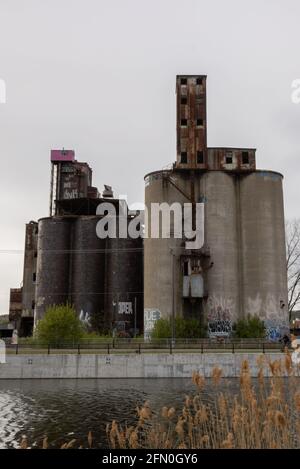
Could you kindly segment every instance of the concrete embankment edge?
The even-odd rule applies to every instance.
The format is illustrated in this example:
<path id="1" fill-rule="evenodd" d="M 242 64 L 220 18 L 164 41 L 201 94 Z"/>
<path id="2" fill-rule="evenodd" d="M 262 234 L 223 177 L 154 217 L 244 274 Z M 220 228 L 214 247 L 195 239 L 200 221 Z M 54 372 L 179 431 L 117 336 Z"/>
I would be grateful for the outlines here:
<path id="1" fill-rule="evenodd" d="M 264 363 L 263 369 L 265 376 L 270 376 L 271 371 L 268 363 L 277 360 L 284 360 L 284 353 L 268 353 L 264 354 L 258 353 L 199 353 L 153 354 L 149 353 L 138 355 L 118 355 L 84 354 L 80 355 L 72 354 L 57 354 L 49 355 L 37 354 L 7 355 L 6 363 L 0 364 L 0 379 L 53 379 L 76 378 L 74 379 L 97 378 L 101 379 L 108 378 L 190 378 L 195 371 L 206 377 L 211 377 L 213 368 L 218 367 L 222 368 L 222 377 L 239 377 L 243 360 L 248 360 L 250 372 L 253 377 L 257 376 L 263 359 Z"/>

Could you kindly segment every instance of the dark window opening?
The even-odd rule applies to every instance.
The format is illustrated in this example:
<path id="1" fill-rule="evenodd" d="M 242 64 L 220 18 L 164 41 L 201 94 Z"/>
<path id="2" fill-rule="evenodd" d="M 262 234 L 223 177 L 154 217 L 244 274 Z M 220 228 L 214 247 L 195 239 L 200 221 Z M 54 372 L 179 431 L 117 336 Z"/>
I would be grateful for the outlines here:
<path id="1" fill-rule="evenodd" d="M 182 105 L 186 105 L 187 103 L 187 97 L 181 97 L 181 103 Z"/>
<path id="2" fill-rule="evenodd" d="M 248 152 L 244 151 L 242 153 L 242 164 L 249 164 L 249 156 Z"/>
<path id="3" fill-rule="evenodd" d="M 196 81 L 197 86 L 198 85 L 202 85 L 202 78 L 197 78 Z"/>
<path id="4" fill-rule="evenodd" d="M 36 301 L 32 300 L 32 310 L 36 309 L 35 308 L 35 302 Z"/>
<path id="5" fill-rule="evenodd" d="M 32 276 L 33 282 L 36 282 L 36 273 L 34 272 Z"/>
<path id="6" fill-rule="evenodd" d="M 225 158 L 226 164 L 232 164 L 233 162 L 233 158 L 231 153 L 230 153 L 226 155 L 226 160 Z"/>
<path id="7" fill-rule="evenodd" d="M 184 261 L 183 268 L 183 274 L 184 276 L 188 276 L 189 274 L 189 263 L 188 261 Z"/>
<path id="8" fill-rule="evenodd" d="M 182 86 L 183 85 L 187 85 L 187 79 L 185 78 L 181 78 L 180 82 Z"/>
<path id="9" fill-rule="evenodd" d="M 203 119 L 197 119 L 196 122 L 197 127 L 202 126 L 203 126 Z"/>
<path id="10" fill-rule="evenodd" d="M 204 162 L 204 158 L 203 151 L 197 151 L 197 164 L 203 164 Z"/>
<path id="11" fill-rule="evenodd" d="M 37 251 L 35 251 L 34 254 L 34 258 L 37 258 Z"/>
<path id="12" fill-rule="evenodd" d="M 181 152 L 181 163 L 183 164 L 187 164 L 187 152 Z"/>
<path id="13" fill-rule="evenodd" d="M 184 126 L 186 127 L 187 125 L 187 119 L 181 119 L 181 126 L 185 127 Z"/>

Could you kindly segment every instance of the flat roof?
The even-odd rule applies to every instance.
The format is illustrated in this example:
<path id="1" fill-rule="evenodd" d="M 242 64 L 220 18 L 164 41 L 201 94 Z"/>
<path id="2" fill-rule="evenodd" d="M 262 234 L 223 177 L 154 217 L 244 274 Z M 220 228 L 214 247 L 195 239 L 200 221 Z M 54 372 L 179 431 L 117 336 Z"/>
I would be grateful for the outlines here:
<path id="1" fill-rule="evenodd" d="M 271 170 L 259 169 L 250 169 L 248 170 L 239 170 L 238 172 L 241 174 L 265 173 L 275 174 L 281 177 L 282 178 L 284 178 L 283 174 L 279 172 Z M 151 175 L 164 173 L 183 172 L 187 172 L 189 171 L 188 167 L 187 169 L 176 168 L 175 169 L 158 170 L 147 173 L 144 177 L 144 180 L 149 176 Z M 212 169 L 208 169 L 204 168 L 204 169 L 193 168 L 193 170 L 195 170 L 198 172 L 222 172 L 236 174 L 236 170 L 215 169 L 217 170 Z"/>
<path id="2" fill-rule="evenodd" d="M 183 77 L 191 78 L 194 77 L 203 77 L 203 78 L 205 77 L 206 79 L 207 75 L 202 74 L 198 74 L 190 75 L 184 74 L 182 75 L 176 75 L 176 78 Z"/>

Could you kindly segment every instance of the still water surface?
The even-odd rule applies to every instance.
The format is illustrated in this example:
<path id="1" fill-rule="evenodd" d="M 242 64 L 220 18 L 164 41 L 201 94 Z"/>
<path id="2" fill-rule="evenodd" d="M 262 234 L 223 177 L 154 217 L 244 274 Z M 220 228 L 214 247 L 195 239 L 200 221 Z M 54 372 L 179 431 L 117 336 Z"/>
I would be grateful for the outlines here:
<path id="1" fill-rule="evenodd" d="M 195 393 L 195 388 L 190 379 L 151 379 L 59 380 L 0 380 L 0 448 L 18 448 L 22 435 L 26 435 L 31 446 L 40 446 L 43 438 L 46 434 L 52 447 L 58 447 L 64 442 L 75 438 L 86 446 L 86 438 L 89 430 L 93 432 L 98 447 L 107 448 L 107 442 L 105 430 L 107 424 L 114 419 L 121 423 L 134 423 L 136 414 L 134 409 L 146 400 L 150 401 L 151 408 L 157 412 L 165 405 L 181 409 L 186 394 Z M 234 379 L 223 380 L 223 386 L 230 392 L 237 392 L 238 382 Z M 203 398 L 209 401 L 216 390 L 208 381 Z"/>

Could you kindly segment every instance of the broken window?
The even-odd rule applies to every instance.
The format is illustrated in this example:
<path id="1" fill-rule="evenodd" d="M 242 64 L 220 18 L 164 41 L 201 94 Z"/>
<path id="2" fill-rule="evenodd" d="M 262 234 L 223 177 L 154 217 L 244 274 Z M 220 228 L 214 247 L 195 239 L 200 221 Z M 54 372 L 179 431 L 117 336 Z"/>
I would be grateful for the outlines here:
<path id="1" fill-rule="evenodd" d="M 181 164 L 187 164 L 187 152 L 185 151 L 183 152 L 181 152 Z"/>
<path id="2" fill-rule="evenodd" d="M 187 125 L 187 119 L 181 119 L 181 125 L 182 127 L 186 127 Z"/>
<path id="3" fill-rule="evenodd" d="M 36 280 L 36 273 L 34 272 L 32 276 L 33 281 L 35 284 Z"/>
<path id="4" fill-rule="evenodd" d="M 181 103 L 182 105 L 186 105 L 187 103 L 187 97 L 181 97 Z"/>
<path id="5" fill-rule="evenodd" d="M 231 152 L 230 152 L 226 154 L 225 159 L 226 164 L 232 164 L 233 162 L 233 157 Z"/>
<path id="6" fill-rule="evenodd" d="M 197 78 L 196 81 L 197 86 L 198 85 L 202 85 L 202 78 Z"/>
<path id="7" fill-rule="evenodd" d="M 185 78 L 181 78 L 180 82 L 182 86 L 183 85 L 187 85 L 187 79 Z"/>
<path id="8" fill-rule="evenodd" d="M 249 164 L 249 153 L 247 151 L 243 151 L 242 154 L 242 164 Z"/>
<path id="9" fill-rule="evenodd" d="M 36 301 L 32 300 L 32 310 L 36 309 L 35 308 L 35 302 Z"/>
<path id="10" fill-rule="evenodd" d="M 204 158 L 203 151 L 197 151 L 197 164 L 203 164 L 204 162 Z"/>
<path id="11" fill-rule="evenodd" d="M 203 126 L 203 119 L 197 119 L 196 122 L 197 127 Z"/>
<path id="12" fill-rule="evenodd" d="M 189 261 L 184 261 L 183 266 L 183 274 L 184 276 L 188 276 L 189 274 Z"/>

